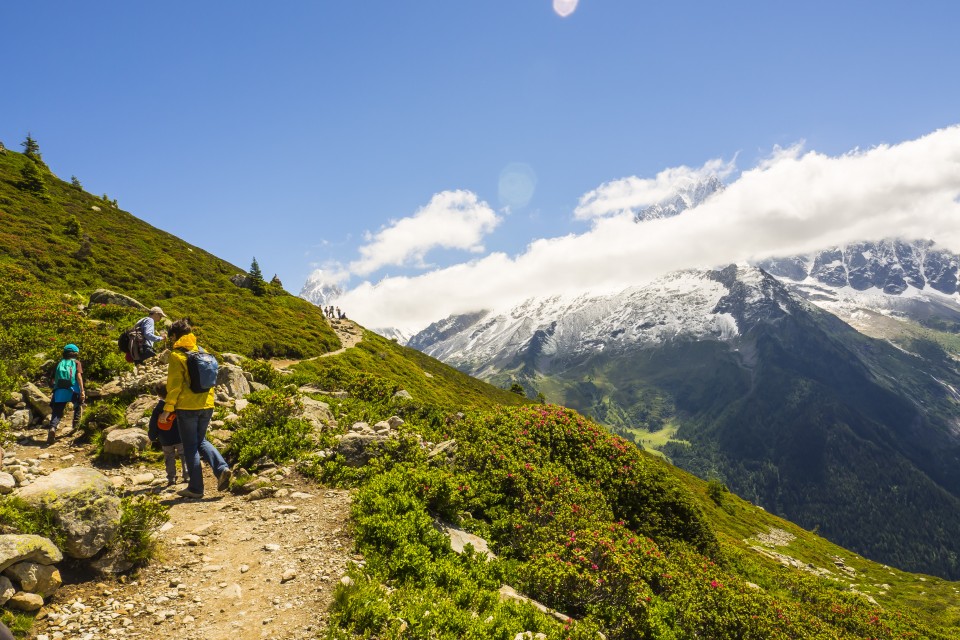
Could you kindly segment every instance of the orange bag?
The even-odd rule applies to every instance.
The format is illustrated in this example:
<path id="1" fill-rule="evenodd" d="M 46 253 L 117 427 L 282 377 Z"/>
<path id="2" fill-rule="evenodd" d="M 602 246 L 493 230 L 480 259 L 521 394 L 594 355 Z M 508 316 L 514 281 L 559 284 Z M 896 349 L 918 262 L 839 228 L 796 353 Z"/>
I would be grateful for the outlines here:
<path id="1" fill-rule="evenodd" d="M 171 429 L 174 423 L 176 417 L 174 412 L 171 412 L 168 416 L 167 420 L 165 421 L 158 419 L 158 428 L 161 430 L 167 431 Z"/>

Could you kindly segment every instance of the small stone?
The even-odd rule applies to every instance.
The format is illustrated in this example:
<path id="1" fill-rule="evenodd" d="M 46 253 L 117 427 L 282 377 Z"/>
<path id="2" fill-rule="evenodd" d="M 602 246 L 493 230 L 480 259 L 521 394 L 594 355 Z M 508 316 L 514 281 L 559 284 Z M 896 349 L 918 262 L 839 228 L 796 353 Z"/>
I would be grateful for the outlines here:
<path id="1" fill-rule="evenodd" d="M 239 567 L 240 572 L 242 573 L 246 573 L 248 572 L 250 568 L 248 565 L 244 564 Z"/>
<path id="2" fill-rule="evenodd" d="M 281 550 L 281 545 L 274 543 L 270 543 L 264 545 L 263 549 L 268 552 L 275 552 Z"/>
<path id="3" fill-rule="evenodd" d="M 288 581 L 294 580 L 297 576 L 296 570 L 292 569 L 288 569 L 283 572 L 281 579 L 281 583 L 290 582 Z"/>
<path id="4" fill-rule="evenodd" d="M 291 505 L 279 505 L 273 508 L 273 513 L 283 514 L 287 514 L 294 513 L 299 509 L 295 506 Z"/>

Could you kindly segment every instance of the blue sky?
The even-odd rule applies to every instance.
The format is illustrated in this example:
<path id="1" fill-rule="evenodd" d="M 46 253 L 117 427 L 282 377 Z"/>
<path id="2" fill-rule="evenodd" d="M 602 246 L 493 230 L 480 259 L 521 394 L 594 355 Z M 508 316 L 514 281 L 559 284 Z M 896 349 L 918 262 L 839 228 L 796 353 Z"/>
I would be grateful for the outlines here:
<path id="1" fill-rule="evenodd" d="M 351 275 L 347 286 L 396 278 L 395 290 L 421 275 L 502 253 L 510 262 L 538 241 L 586 234 L 596 223 L 575 214 L 583 196 L 627 176 L 650 180 L 669 167 L 700 168 L 712 160 L 730 163 L 728 182 L 769 161 L 779 147 L 804 149 L 835 159 L 852 150 L 912 141 L 960 121 L 959 2 L 656 2 L 581 0 L 572 15 L 559 17 L 548 0 L 264 3 L 235 1 L 190 3 L 72 2 L 4 3 L 1 12 L 5 96 L 0 111 L 0 140 L 13 149 L 31 131 L 51 168 L 64 179 L 76 174 L 89 192 L 118 198 L 121 208 L 245 268 L 255 255 L 267 276 L 277 273 L 293 293 L 316 267 Z M 520 196 L 503 198 L 500 178 L 511 168 Z M 418 218 L 407 230 L 415 236 L 428 226 L 441 238 L 417 241 L 403 234 L 404 220 Z M 466 238 L 442 240 L 460 228 Z"/>

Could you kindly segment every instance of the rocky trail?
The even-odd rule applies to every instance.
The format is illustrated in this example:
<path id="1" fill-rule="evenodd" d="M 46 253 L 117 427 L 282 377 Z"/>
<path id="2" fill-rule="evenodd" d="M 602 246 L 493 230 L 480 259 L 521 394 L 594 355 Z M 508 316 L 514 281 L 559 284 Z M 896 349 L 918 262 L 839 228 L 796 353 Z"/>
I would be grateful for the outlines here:
<path id="1" fill-rule="evenodd" d="M 349 564 L 363 560 L 352 553 L 353 543 L 346 528 L 351 502 L 349 491 L 328 489 L 306 479 L 289 466 L 263 470 L 258 474 L 278 490 L 242 495 L 216 491 L 216 479 L 204 463 L 205 498 L 201 500 L 181 500 L 174 491 L 184 485 L 167 486 L 162 460 L 153 464 L 140 461 L 104 466 L 94 463 L 92 446 L 79 444 L 69 428 L 61 430 L 55 443 L 47 445 L 45 428 L 25 430 L 17 443 L 7 447 L 3 468 L 38 477 L 69 466 L 90 466 L 105 474 L 121 493 L 155 493 L 169 508 L 169 521 L 158 531 L 158 556 L 147 566 L 129 575 L 113 578 L 61 565 L 64 584 L 44 605 L 32 630 L 36 640 L 93 640 L 101 638 L 179 638 L 186 640 L 308 639 L 322 635 L 335 586 L 345 577 Z M 361 330 L 350 321 L 333 321 L 345 349 L 358 344 Z M 63 424 L 70 424 L 69 408 Z"/>

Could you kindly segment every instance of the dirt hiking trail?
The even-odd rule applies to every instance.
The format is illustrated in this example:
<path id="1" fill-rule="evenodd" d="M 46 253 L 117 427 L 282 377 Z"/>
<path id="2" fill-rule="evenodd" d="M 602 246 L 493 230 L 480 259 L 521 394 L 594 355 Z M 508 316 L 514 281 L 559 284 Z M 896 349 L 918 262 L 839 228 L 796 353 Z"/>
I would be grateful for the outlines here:
<path id="1" fill-rule="evenodd" d="M 160 529 L 158 555 L 147 567 L 122 578 L 81 575 L 64 564 L 61 568 L 65 584 L 39 613 L 32 635 L 39 640 L 97 640 L 104 638 L 207 640 L 294 640 L 319 638 L 323 633 L 334 589 L 351 563 L 363 561 L 352 553 L 353 543 L 346 528 L 351 502 L 349 491 L 323 488 L 286 466 L 259 472 L 279 488 L 274 495 L 259 500 L 216 490 L 216 479 L 204 462 L 205 497 L 201 500 L 179 499 L 174 490 L 186 485 L 162 486 L 163 463 L 146 464 L 139 461 L 117 466 L 100 466 L 92 463 L 93 448 L 74 444 L 75 435 L 69 427 L 60 431 L 56 443 L 47 446 L 45 428 L 26 432 L 28 438 L 8 447 L 7 454 L 23 459 L 36 459 L 46 471 L 74 465 L 96 467 L 124 492 L 156 493 L 169 508 L 170 521 Z M 330 321 L 344 346 L 330 356 L 355 346 L 363 336 L 358 324 L 345 320 Z M 272 361 L 273 367 L 284 368 L 298 361 Z M 62 424 L 70 425 L 69 410 Z"/>

